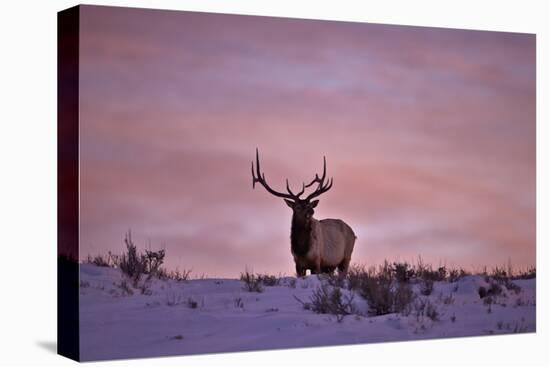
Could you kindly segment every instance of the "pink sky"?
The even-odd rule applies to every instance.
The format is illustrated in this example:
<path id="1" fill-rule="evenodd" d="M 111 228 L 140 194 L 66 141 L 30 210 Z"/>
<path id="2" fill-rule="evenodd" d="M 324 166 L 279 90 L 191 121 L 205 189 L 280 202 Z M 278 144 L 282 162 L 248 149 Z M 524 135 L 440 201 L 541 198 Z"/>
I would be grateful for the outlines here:
<path id="1" fill-rule="evenodd" d="M 535 265 L 535 35 L 337 22 L 84 6 L 81 15 L 81 148 L 81 259 L 91 254 L 123 251 L 123 235 L 131 227 L 137 247 L 166 248 L 168 268 L 192 269 L 195 275 L 236 277 L 245 267 L 260 272 L 293 274 L 294 265 L 290 253 L 290 208 L 260 187 L 252 190 L 250 167 L 257 146 L 260 150 L 262 166 L 271 185 L 282 191 L 286 177 L 296 187 L 322 169 L 322 156 L 327 156 L 328 175 L 334 177 L 334 188 L 321 197 L 315 218 L 343 218 L 358 235 L 352 261 L 369 265 L 388 259 L 413 260 L 420 254 L 426 262 L 473 268 L 506 263 L 510 259 L 516 268 Z"/>

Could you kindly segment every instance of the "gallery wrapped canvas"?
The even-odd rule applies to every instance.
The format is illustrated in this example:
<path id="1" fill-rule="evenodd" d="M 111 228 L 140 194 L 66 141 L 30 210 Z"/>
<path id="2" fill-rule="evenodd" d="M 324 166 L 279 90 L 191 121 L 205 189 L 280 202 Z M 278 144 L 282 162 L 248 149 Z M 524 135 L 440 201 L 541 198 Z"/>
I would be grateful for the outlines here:
<path id="1" fill-rule="evenodd" d="M 535 35 L 515 33 L 97 6 L 78 6 L 58 13 L 58 353 L 80 361 L 312 347 L 469 336 L 536 332 L 535 155 Z"/>

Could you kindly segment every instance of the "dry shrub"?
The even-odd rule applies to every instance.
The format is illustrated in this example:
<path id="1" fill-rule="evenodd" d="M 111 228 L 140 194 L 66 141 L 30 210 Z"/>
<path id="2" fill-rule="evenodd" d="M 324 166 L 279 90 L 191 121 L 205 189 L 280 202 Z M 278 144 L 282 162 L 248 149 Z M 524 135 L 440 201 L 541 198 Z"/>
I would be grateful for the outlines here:
<path id="1" fill-rule="evenodd" d="M 244 282 L 244 289 L 248 291 L 249 292 L 255 292 L 259 293 L 263 292 L 263 288 L 261 279 L 257 276 L 247 270 L 245 270 L 245 272 L 240 274 L 240 280 Z"/>
<path id="2" fill-rule="evenodd" d="M 434 281 L 430 279 L 423 279 L 423 280 L 420 286 L 420 293 L 425 296 L 428 296 L 432 294 L 434 286 Z"/>
<path id="3" fill-rule="evenodd" d="M 263 274 L 258 274 L 257 277 L 259 282 L 260 282 L 265 286 L 269 286 L 267 287 L 273 286 L 277 286 L 281 283 L 281 278 L 277 276 L 273 275 Z"/>
<path id="4" fill-rule="evenodd" d="M 378 274 L 366 273 L 361 277 L 360 286 L 357 292 L 368 302 L 369 314 L 374 315 L 381 315 L 398 312 L 402 312 L 413 299 L 414 295 L 410 287 L 407 283 L 399 282 L 394 282 L 391 276 L 382 268 Z"/>
<path id="5" fill-rule="evenodd" d="M 406 283 L 410 281 L 415 275 L 415 271 L 414 269 L 409 263 L 405 262 L 399 263 L 401 262 L 394 262 L 392 267 L 392 271 L 395 279 L 399 282 L 404 282 Z"/>
<path id="6" fill-rule="evenodd" d="M 161 278 L 167 274 L 161 267 L 163 263 L 165 255 L 165 250 L 153 251 L 149 250 L 145 250 L 145 254 L 138 252 L 137 248 L 132 239 L 130 230 L 125 236 L 124 240 L 126 247 L 126 252 L 119 256 L 117 260 L 119 269 L 133 281 L 134 287 L 136 287 L 142 275 L 148 275 L 147 279 L 151 279 L 155 275 Z"/>
<path id="7" fill-rule="evenodd" d="M 324 282 L 322 285 L 316 288 L 310 298 L 311 302 L 309 303 L 302 303 L 306 309 L 309 309 L 316 313 L 325 314 L 331 314 L 336 316 L 338 322 L 342 322 L 346 315 L 354 314 L 356 311 L 353 305 L 353 301 L 354 297 L 353 294 L 347 295 L 343 295 L 341 287 L 334 287 Z"/>
<path id="8" fill-rule="evenodd" d="M 429 298 L 425 298 L 419 297 L 414 300 L 414 302 L 410 303 L 407 307 L 404 312 L 407 316 L 411 314 L 418 320 L 416 321 L 421 321 L 425 317 L 433 321 L 439 321 L 439 313 L 435 305 L 431 302 Z"/>
<path id="9" fill-rule="evenodd" d="M 120 255 L 119 267 L 123 273 L 127 276 L 137 285 L 141 275 L 145 273 L 145 263 L 140 255 L 137 250 L 137 247 L 133 243 L 131 236 L 131 232 L 128 232 L 125 237 L 124 241 L 126 245 L 127 252 Z"/>

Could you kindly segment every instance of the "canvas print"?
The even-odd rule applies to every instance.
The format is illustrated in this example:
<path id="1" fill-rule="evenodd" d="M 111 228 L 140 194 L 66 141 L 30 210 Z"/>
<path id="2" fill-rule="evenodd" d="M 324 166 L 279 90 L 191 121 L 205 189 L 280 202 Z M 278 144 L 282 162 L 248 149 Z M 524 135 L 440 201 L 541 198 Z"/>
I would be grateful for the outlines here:
<path id="1" fill-rule="evenodd" d="M 79 6 L 59 13 L 59 353 L 82 361 L 326 346 L 536 332 L 535 155 L 535 34 L 530 34 L 96 6 Z"/>

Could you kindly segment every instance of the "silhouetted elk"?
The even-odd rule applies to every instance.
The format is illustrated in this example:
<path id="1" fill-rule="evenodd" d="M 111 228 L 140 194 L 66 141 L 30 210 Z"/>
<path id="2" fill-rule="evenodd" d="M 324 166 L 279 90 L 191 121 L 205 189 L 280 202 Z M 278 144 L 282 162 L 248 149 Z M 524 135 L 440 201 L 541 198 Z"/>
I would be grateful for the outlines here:
<path id="1" fill-rule="evenodd" d="M 321 273 L 332 273 L 337 267 L 340 275 L 347 274 L 356 237 L 352 229 L 346 223 L 339 219 L 329 219 L 317 220 L 313 218 L 314 210 L 320 200 L 311 200 L 330 190 L 333 184 L 333 179 L 326 180 L 326 159 L 323 157 L 323 173 L 321 177 L 317 174 L 313 180 L 308 184 L 303 183 L 301 191 L 295 194 L 291 190 L 287 178 L 286 183 L 287 193 L 274 191 L 267 183 L 264 175 L 261 171 L 258 149 L 256 149 L 256 167 L 252 164 L 253 189 L 258 182 L 272 195 L 283 198 L 286 203 L 293 211 L 291 230 L 291 251 L 296 267 L 297 276 L 304 276 L 309 268 L 312 274 Z M 299 198 L 304 194 L 305 189 L 310 187 L 317 183 L 315 190 L 304 199 Z"/>

